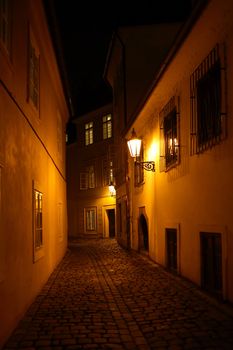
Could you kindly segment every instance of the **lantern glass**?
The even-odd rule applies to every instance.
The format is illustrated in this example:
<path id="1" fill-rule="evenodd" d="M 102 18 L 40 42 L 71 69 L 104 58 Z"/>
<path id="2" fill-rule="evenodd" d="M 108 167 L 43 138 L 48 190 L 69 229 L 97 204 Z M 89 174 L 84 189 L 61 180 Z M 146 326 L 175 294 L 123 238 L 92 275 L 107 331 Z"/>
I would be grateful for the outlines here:
<path id="1" fill-rule="evenodd" d="M 141 148 L 141 139 L 137 138 L 136 134 L 133 128 L 131 139 L 127 142 L 127 143 L 130 154 L 133 158 L 139 157 Z"/>

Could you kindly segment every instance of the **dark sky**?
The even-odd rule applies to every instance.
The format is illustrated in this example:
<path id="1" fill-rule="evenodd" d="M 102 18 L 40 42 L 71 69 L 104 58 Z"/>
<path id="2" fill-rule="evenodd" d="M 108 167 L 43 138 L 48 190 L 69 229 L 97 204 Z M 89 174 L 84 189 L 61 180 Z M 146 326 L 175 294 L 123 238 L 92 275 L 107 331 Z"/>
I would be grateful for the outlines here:
<path id="1" fill-rule="evenodd" d="M 54 0 L 44 0 L 45 5 L 47 10 L 53 8 L 55 16 L 51 16 L 51 11 L 49 11 L 49 20 L 54 34 L 55 20 L 57 24 L 56 38 L 60 35 L 60 48 L 62 47 L 64 59 L 63 65 L 67 73 L 68 83 L 70 87 L 70 92 L 74 109 L 74 116 L 78 116 L 98 107 L 111 100 L 111 89 L 102 79 L 106 57 L 111 37 L 113 32 L 118 26 L 152 24 L 160 22 L 165 22 L 183 20 L 191 10 L 191 0 L 175 0 L 151 1 L 147 0 L 139 1 L 121 0 L 104 2 L 106 1 Z"/>

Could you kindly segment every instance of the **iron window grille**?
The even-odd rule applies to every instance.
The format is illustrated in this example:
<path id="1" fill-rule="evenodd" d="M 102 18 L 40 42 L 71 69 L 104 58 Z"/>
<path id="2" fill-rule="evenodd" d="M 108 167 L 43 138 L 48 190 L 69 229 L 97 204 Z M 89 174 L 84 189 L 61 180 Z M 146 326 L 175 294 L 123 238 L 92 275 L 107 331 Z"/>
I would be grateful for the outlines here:
<path id="1" fill-rule="evenodd" d="M 167 171 L 178 164 L 180 160 L 180 155 L 179 132 L 179 98 L 174 96 L 169 100 L 169 101 L 164 107 L 160 113 L 160 171 Z"/>
<path id="2" fill-rule="evenodd" d="M 226 70 L 225 65 L 225 54 L 224 46 L 219 44 L 213 48 L 209 54 L 191 75 L 190 82 L 191 110 L 191 137 L 190 139 L 191 143 L 190 147 L 191 155 L 201 153 L 208 149 L 210 149 L 217 144 L 219 144 L 226 136 L 226 78 L 225 74 Z"/>

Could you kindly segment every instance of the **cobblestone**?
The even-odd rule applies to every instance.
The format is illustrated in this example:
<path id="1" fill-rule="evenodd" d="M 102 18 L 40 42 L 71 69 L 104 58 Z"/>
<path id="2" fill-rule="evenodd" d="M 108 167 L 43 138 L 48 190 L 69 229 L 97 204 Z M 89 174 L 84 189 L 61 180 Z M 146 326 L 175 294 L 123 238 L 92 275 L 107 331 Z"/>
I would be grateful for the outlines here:
<path id="1" fill-rule="evenodd" d="M 67 254 L 61 263 L 51 276 L 41 292 L 29 309 L 27 313 L 4 346 L 2 350 L 41 350 L 114 349 L 145 350 L 153 349 L 160 350 L 182 350 L 203 349 L 228 350 L 233 349 L 233 310 L 231 305 L 221 303 L 202 292 L 198 287 L 180 277 L 169 274 L 166 270 L 135 252 L 124 250 L 113 240 L 92 239 L 94 240 L 79 240 L 70 245 Z"/>

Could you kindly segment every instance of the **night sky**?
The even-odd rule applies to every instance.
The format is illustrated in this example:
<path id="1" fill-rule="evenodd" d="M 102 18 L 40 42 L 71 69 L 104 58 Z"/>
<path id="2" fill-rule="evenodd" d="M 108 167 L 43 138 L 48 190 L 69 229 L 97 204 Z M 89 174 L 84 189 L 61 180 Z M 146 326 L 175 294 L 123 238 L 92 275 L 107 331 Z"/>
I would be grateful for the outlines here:
<path id="1" fill-rule="evenodd" d="M 115 1 L 91 1 L 63 0 L 44 0 L 46 10 L 49 15 L 49 21 L 52 32 L 56 39 L 56 46 L 60 37 L 59 52 L 60 62 L 62 54 L 64 59 L 63 64 L 63 71 L 66 70 L 67 82 L 66 86 L 69 88 L 73 106 L 73 117 L 76 117 L 111 101 L 111 89 L 104 81 L 102 77 L 109 44 L 113 32 L 118 26 L 152 24 L 162 22 L 177 21 L 182 20 L 189 14 L 191 7 L 191 0 L 175 0 L 151 1 L 145 0 L 141 2 L 123 0 Z M 53 8 L 55 16 L 51 16 L 51 5 Z"/>

